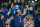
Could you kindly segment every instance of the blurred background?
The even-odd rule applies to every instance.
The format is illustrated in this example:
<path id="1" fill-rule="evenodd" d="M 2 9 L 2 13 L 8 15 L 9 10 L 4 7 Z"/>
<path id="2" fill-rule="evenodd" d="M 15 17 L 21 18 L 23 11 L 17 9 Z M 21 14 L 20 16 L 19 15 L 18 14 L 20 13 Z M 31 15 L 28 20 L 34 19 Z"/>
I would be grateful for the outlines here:
<path id="1" fill-rule="evenodd" d="M 7 18 L 5 22 L 6 23 L 6 27 L 9 27 L 10 20 L 12 19 L 13 16 L 12 16 L 13 14 L 12 15 L 10 14 L 9 17 L 6 16 L 7 16 L 9 11 L 10 11 L 10 8 L 11 8 L 11 3 L 14 6 L 12 7 L 15 10 L 15 9 L 21 10 L 22 14 L 25 14 L 27 9 L 25 5 L 28 5 L 29 6 L 29 13 L 28 13 L 28 16 L 25 17 L 25 19 L 24 19 L 24 27 L 34 27 L 34 20 L 33 20 L 32 9 L 33 9 L 33 1 L 35 6 L 35 11 L 37 9 L 39 10 L 40 9 L 40 0 L 0 0 L 0 10 L 2 10 L 2 14 L 4 16 L 4 18 L 8 17 Z M 16 12 L 15 14 L 17 14 Z M 15 8 L 15 7 L 17 7 Z M 5 10 L 6 10 L 6 11 Z M 0 11 L 1 12 L 1 11 Z M 5 11 L 5 12 L 4 12 Z M 0 14 L 1 15 L 1 14 Z M 7 21 L 7 22 L 6 22 Z M 5 24 L 4 25 L 5 25 Z"/>

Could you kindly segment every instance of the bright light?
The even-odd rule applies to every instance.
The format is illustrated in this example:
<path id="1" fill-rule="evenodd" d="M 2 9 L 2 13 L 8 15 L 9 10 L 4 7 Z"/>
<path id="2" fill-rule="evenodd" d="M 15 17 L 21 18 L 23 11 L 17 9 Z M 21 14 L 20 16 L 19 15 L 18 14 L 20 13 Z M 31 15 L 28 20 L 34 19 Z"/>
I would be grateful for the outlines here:
<path id="1" fill-rule="evenodd" d="M 36 1 L 38 0 L 34 0 Z"/>
<path id="2" fill-rule="evenodd" d="M 32 3 L 34 2 L 33 0 Z"/>

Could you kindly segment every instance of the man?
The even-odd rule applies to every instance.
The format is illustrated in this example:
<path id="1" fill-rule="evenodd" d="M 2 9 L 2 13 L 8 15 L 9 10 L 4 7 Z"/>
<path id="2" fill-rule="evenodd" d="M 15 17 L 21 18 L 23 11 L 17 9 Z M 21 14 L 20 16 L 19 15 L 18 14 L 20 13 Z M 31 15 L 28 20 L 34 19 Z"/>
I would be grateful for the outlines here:
<path id="1" fill-rule="evenodd" d="M 0 22 L 0 27 L 4 27 L 3 22 L 4 17 L 5 16 L 1 15 Z"/>
<path id="2" fill-rule="evenodd" d="M 27 7 L 27 11 L 25 15 L 21 15 L 21 11 L 19 9 L 18 14 L 19 15 L 14 15 L 14 17 L 11 21 L 10 23 L 10 27 L 24 27 L 24 24 L 23 19 L 26 18 L 24 17 L 28 15 L 28 5 L 25 7 Z"/>
<path id="3" fill-rule="evenodd" d="M 15 6 L 13 6 L 13 2 L 12 1 L 11 8 L 9 8 L 10 15 L 12 16 L 14 12 L 12 11 L 15 11 Z"/>
<path id="4" fill-rule="evenodd" d="M 33 13 L 34 23 L 34 27 L 40 27 L 40 14 L 38 14 L 38 10 L 35 10 L 34 6 L 34 2 L 33 5 Z"/>
<path id="5" fill-rule="evenodd" d="M 0 27 L 3 27 L 3 19 L 2 21 L 3 17 L 2 12 L 0 8 Z"/>

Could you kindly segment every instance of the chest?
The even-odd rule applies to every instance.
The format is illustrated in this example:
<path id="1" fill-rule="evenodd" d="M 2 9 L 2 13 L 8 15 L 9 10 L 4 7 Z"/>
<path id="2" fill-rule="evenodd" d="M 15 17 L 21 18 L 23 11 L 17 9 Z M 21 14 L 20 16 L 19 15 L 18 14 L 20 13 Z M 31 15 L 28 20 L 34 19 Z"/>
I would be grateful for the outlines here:
<path id="1" fill-rule="evenodd" d="M 21 22 L 22 24 L 23 20 L 22 17 L 16 17 L 15 20 L 15 22 L 20 23 Z"/>

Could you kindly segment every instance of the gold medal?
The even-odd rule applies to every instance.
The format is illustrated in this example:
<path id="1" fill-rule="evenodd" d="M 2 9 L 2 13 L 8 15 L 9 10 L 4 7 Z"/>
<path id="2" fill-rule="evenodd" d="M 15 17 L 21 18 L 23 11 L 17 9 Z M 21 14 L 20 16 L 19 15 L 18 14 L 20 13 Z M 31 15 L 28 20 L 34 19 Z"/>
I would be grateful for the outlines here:
<path id="1" fill-rule="evenodd" d="M 21 18 L 20 21 L 21 23 Z"/>
<path id="2" fill-rule="evenodd" d="M 21 22 L 21 17 L 19 17 L 19 22 Z"/>

